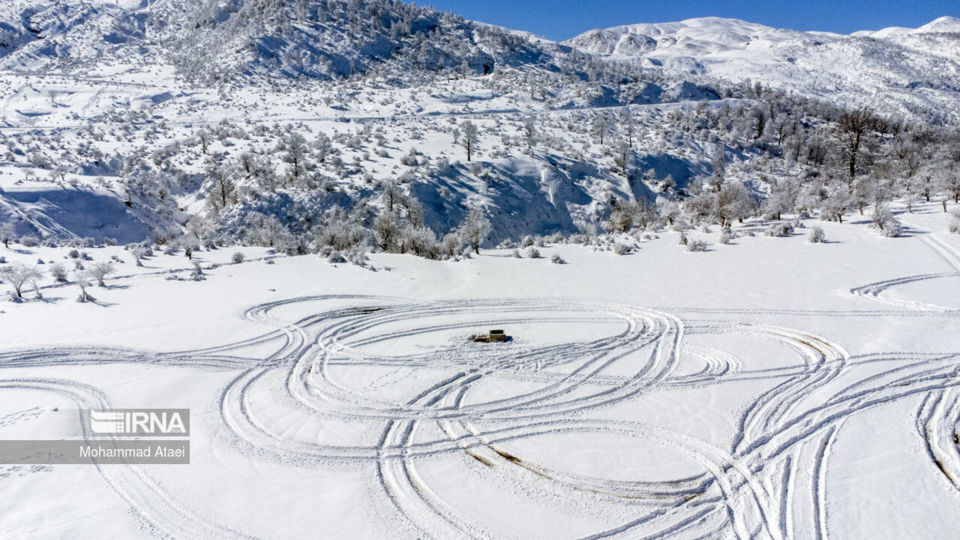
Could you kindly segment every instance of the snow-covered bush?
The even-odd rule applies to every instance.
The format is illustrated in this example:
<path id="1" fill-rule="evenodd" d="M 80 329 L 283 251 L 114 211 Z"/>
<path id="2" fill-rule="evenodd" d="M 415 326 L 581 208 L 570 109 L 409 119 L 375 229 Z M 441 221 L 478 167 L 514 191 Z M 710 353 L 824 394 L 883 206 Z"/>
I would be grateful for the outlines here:
<path id="1" fill-rule="evenodd" d="M 885 237 L 897 237 L 901 236 L 903 229 L 902 224 L 887 207 L 878 204 L 876 207 L 872 216 L 873 227 Z"/>
<path id="2" fill-rule="evenodd" d="M 532 247 L 527 248 L 526 253 L 527 258 L 533 259 L 537 259 L 541 258 L 541 254 L 539 250 L 535 247 L 531 246 Z"/>
<path id="3" fill-rule="evenodd" d="M 949 227 L 949 230 L 951 233 L 960 234 L 960 210 L 954 210 L 952 214 L 952 220 Z"/>
<path id="4" fill-rule="evenodd" d="M 193 269 L 191 272 L 191 279 L 195 281 L 202 281 L 206 279 L 205 274 L 202 269 L 199 262 L 195 261 L 193 263 Z"/>
<path id="5" fill-rule="evenodd" d="M 80 255 L 79 251 L 76 249 L 71 249 L 68 253 L 68 257 L 72 259 L 77 259 L 81 256 Z"/>
<path id="6" fill-rule="evenodd" d="M 143 247 L 137 247 L 131 250 L 131 254 L 134 258 L 135 262 L 138 267 L 142 266 L 142 259 L 145 255 L 146 251 Z"/>
<path id="7" fill-rule="evenodd" d="M 113 262 L 106 261 L 108 262 L 101 262 L 92 264 L 89 268 L 85 270 L 88 277 L 97 281 L 98 286 L 105 287 L 104 279 L 107 276 L 116 272 Z"/>
<path id="8" fill-rule="evenodd" d="M 826 236 L 824 231 L 820 226 L 815 226 L 808 232 L 807 238 L 810 243 L 826 243 Z"/>
<path id="9" fill-rule="evenodd" d="M 788 223 L 773 223 L 765 231 L 765 236 L 776 237 L 788 237 L 794 233 L 794 228 L 792 224 Z"/>
<path id="10" fill-rule="evenodd" d="M 692 252 L 703 252 L 708 251 L 709 246 L 706 241 L 700 240 L 690 240 L 686 245 L 687 251 Z"/>
<path id="11" fill-rule="evenodd" d="M 554 264 L 566 264 L 566 261 L 558 254 L 553 254 L 551 257 L 551 263 Z"/>
<path id="12" fill-rule="evenodd" d="M 363 245 L 358 245 L 351 248 L 346 255 L 346 259 L 352 264 L 357 266 L 366 267 L 368 261 L 367 254 L 367 247 Z"/>
<path id="13" fill-rule="evenodd" d="M 618 255 L 626 255 L 632 252 L 632 248 L 625 244 L 621 243 L 617 243 L 614 247 L 614 253 Z"/>
<path id="14" fill-rule="evenodd" d="M 48 272 L 51 277 L 56 281 L 62 283 L 67 282 L 67 276 L 68 272 L 63 264 L 58 262 L 53 264 L 48 268 Z"/>
<path id="15" fill-rule="evenodd" d="M 685 246 L 688 245 L 688 239 L 685 233 L 686 232 L 680 231 L 679 245 Z"/>
<path id="16" fill-rule="evenodd" d="M 39 245 L 40 241 L 36 236 L 32 235 L 25 235 L 20 237 L 19 243 L 25 247 L 35 247 Z"/>
<path id="17" fill-rule="evenodd" d="M 236 252 L 232 255 L 231 259 L 233 263 L 238 264 L 244 262 L 245 258 L 244 254 L 240 251 Z"/>
<path id="18" fill-rule="evenodd" d="M 721 233 L 719 239 L 720 244 L 729 245 L 733 238 L 734 238 L 734 234 L 728 229 L 724 229 Z"/>
<path id="19" fill-rule="evenodd" d="M 440 249 L 443 255 L 450 257 L 455 257 L 460 251 L 463 245 L 462 237 L 455 233 L 448 233 L 440 240 Z"/>

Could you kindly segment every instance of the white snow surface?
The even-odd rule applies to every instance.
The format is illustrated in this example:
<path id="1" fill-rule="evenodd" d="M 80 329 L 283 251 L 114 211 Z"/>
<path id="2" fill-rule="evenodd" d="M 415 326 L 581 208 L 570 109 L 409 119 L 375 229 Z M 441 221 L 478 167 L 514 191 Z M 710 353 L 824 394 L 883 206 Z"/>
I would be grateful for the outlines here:
<path id="1" fill-rule="evenodd" d="M 912 214 L 899 210 L 908 234 L 898 239 L 880 238 L 863 223 L 820 223 L 830 243 L 810 245 L 800 233 L 784 239 L 748 235 L 767 226 L 753 219 L 733 228 L 739 236 L 731 245 L 716 244 L 717 233 L 690 233 L 713 244 L 706 253 L 690 253 L 678 246 L 676 232 L 638 243 L 636 253 L 622 257 L 597 247 L 547 245 L 542 260 L 516 259 L 496 249 L 462 262 L 440 262 L 399 255 L 372 255 L 369 268 L 330 264 L 314 256 L 286 257 L 246 247 L 247 262 L 230 264 L 232 250 L 197 251 L 206 281 L 170 280 L 191 268 L 184 255 L 153 255 L 138 268 L 119 246 L 86 250 L 96 261 L 115 256 L 124 262 L 105 288 L 91 288 L 95 303 L 76 303 L 77 286 L 41 282 L 42 300 L 0 304 L 0 438 L 40 438 L 77 430 L 76 407 L 189 407 L 193 418 L 190 466 L 0 466 L 0 535 L 7 537 L 342 537 L 361 538 L 482 537 L 569 538 L 600 535 L 702 537 L 950 537 L 960 524 L 960 456 L 955 440 L 960 350 L 960 237 L 945 233 L 946 216 L 937 205 L 917 205 Z M 0 253 L 13 262 L 63 261 L 65 248 L 15 248 Z M 502 327 L 514 340 L 501 344 L 473 344 L 469 334 Z M 569 264 L 548 264 L 554 252 Z"/>

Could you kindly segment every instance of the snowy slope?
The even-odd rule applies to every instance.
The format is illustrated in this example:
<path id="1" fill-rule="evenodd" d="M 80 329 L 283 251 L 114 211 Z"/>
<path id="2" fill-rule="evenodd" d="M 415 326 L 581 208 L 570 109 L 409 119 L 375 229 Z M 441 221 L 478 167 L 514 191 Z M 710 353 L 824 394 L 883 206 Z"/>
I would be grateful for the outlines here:
<path id="1" fill-rule="evenodd" d="M 835 34 L 777 29 L 733 19 L 701 18 L 672 23 L 631 25 L 590 31 L 568 41 L 569 45 L 609 58 L 637 61 L 642 65 L 660 67 L 677 74 L 700 74 L 736 82 L 752 81 L 803 94 L 850 104 L 869 104 L 890 112 L 919 113 L 941 109 L 955 117 L 960 95 L 960 20 L 944 16 L 918 29 L 891 28 L 874 32 L 859 32 L 849 36 Z"/>

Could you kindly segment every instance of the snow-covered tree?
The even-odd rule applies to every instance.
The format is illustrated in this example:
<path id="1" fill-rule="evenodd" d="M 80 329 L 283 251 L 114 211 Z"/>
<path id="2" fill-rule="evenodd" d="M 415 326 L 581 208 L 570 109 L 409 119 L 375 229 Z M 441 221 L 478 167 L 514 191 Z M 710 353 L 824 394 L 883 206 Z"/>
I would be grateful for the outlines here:
<path id="1" fill-rule="evenodd" d="M 30 267 L 19 263 L 0 268 L 0 277 L 11 285 L 16 300 L 23 300 L 22 291 L 23 287 L 28 284 L 33 283 L 42 277 L 41 273 L 34 267 Z"/>
<path id="2" fill-rule="evenodd" d="M 467 215 L 463 222 L 458 229 L 459 234 L 470 244 L 475 253 L 479 254 L 479 249 L 480 245 L 487 237 L 491 230 L 491 224 L 480 208 L 473 208 Z"/>
<path id="3" fill-rule="evenodd" d="M 714 216 L 719 223 L 723 226 L 728 224 L 734 219 L 741 221 L 746 218 L 751 216 L 755 213 L 757 205 L 755 200 L 746 187 L 740 183 L 729 183 L 722 186 L 716 197 L 715 202 Z"/>
<path id="4" fill-rule="evenodd" d="M 613 126 L 613 122 L 610 117 L 605 111 L 601 111 L 594 116 L 592 120 L 592 129 L 597 136 L 600 144 L 604 144 L 605 138 Z"/>
<path id="5" fill-rule="evenodd" d="M 9 248 L 9 242 L 16 238 L 16 233 L 13 224 L 9 222 L 4 222 L 6 223 L 0 224 L 0 240 L 4 245 L 4 247 Z"/>
<path id="6" fill-rule="evenodd" d="M 709 183 L 717 188 L 725 182 L 726 170 L 725 147 L 721 145 L 714 154 L 711 163 L 713 174 Z"/>
<path id="7" fill-rule="evenodd" d="M 467 160 L 469 163 L 472 159 L 473 152 L 475 151 L 478 141 L 478 130 L 475 124 L 468 120 L 464 120 L 460 125 L 461 137 L 461 143 L 466 151 L 467 155 Z"/>
<path id="8" fill-rule="evenodd" d="M 843 216 L 849 213 L 852 209 L 856 207 L 856 202 L 854 198 L 845 186 L 835 186 L 821 203 L 820 210 L 822 218 L 828 220 L 836 220 L 840 223 L 843 223 Z"/>
<path id="9" fill-rule="evenodd" d="M 400 239 L 401 232 L 401 228 L 396 215 L 393 211 L 388 210 L 379 215 L 374 221 L 373 228 L 374 238 L 378 248 L 384 251 L 393 251 Z"/>
<path id="10" fill-rule="evenodd" d="M 216 217 L 219 215 L 236 200 L 236 185 L 233 177 L 234 175 L 233 167 L 228 163 L 220 163 L 213 159 L 208 161 L 205 173 L 210 186 L 206 201 L 208 206 Z"/>
<path id="11" fill-rule="evenodd" d="M 867 108 L 861 108 L 841 115 L 837 127 L 837 136 L 846 159 L 846 169 L 851 182 L 856 175 L 864 136 L 875 124 L 876 120 L 871 109 Z"/>
<path id="12" fill-rule="evenodd" d="M 523 128 L 523 133 L 527 146 L 528 150 L 532 150 L 536 140 L 537 132 L 535 120 L 534 116 L 529 116 L 524 119 Z"/>
<path id="13" fill-rule="evenodd" d="M 780 181 L 773 185 L 768 196 L 764 201 L 762 207 L 763 214 L 780 220 L 783 213 L 789 213 L 794 211 L 796 207 L 799 190 L 798 184 L 794 180 L 788 179 Z"/>

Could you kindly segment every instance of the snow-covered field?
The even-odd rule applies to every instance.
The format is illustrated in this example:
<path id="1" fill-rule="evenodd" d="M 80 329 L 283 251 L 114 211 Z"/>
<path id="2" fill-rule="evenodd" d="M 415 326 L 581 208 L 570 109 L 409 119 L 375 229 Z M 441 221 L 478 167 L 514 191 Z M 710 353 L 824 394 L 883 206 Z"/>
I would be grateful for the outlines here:
<path id="1" fill-rule="evenodd" d="M 809 244 L 804 229 L 787 238 L 766 237 L 755 219 L 738 226 L 731 246 L 716 242 L 720 231 L 687 233 L 709 241 L 711 250 L 694 254 L 677 245 L 678 232 L 662 232 L 628 255 L 579 245 L 546 245 L 542 259 L 514 258 L 508 250 L 488 250 L 468 260 L 438 262 L 406 255 L 372 254 L 367 267 L 332 264 L 315 255 L 292 257 L 244 247 L 245 262 L 232 263 L 233 248 L 194 252 L 207 279 L 193 282 L 184 253 L 147 257 L 140 268 L 122 246 L 86 249 L 94 261 L 119 257 L 118 273 L 90 291 L 97 302 L 77 303 L 78 287 L 41 281 L 42 300 L 0 304 L 0 439 L 43 438 L 77 430 L 77 407 L 182 407 L 192 409 L 190 466 L 0 466 L 0 537 L 158 536 L 193 537 L 644 537 L 655 535 L 792 538 L 831 537 L 951 537 L 960 525 L 960 454 L 955 430 L 960 409 L 960 237 L 946 233 L 947 216 L 933 203 L 898 216 L 908 228 L 902 238 L 881 238 L 855 215 L 846 223 L 805 221 L 825 228 L 828 244 Z M 69 248 L 0 246 L 7 262 L 61 261 Z M 472 344 L 469 334 L 502 327 L 514 339 L 501 344 Z M 568 264 L 549 263 L 555 252 Z"/>

